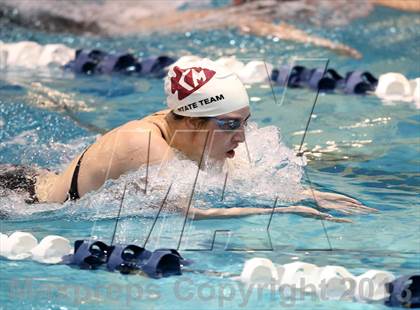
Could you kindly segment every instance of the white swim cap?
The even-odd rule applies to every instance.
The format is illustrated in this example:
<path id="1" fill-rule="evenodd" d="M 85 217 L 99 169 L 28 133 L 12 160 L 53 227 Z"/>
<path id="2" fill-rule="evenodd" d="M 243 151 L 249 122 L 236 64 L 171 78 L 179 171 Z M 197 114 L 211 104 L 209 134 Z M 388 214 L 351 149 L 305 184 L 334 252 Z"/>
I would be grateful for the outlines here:
<path id="1" fill-rule="evenodd" d="M 167 105 L 175 114 L 192 117 L 209 117 L 216 116 L 232 112 L 245 107 L 249 106 L 249 99 L 245 87 L 236 75 L 225 67 L 219 65 L 208 59 L 177 62 L 170 67 L 167 77 L 165 79 L 165 90 L 167 97 Z"/>

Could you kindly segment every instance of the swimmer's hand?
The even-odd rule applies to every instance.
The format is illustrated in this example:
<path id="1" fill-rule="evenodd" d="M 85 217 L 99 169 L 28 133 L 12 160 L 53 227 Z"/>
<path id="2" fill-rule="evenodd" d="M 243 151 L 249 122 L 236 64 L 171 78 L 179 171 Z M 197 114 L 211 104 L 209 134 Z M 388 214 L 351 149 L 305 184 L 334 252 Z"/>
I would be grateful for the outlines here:
<path id="1" fill-rule="evenodd" d="M 278 213 L 289 213 L 299 215 L 303 217 L 308 217 L 312 218 L 325 220 L 340 223 L 352 223 L 352 221 L 348 219 L 334 217 L 330 214 L 321 212 L 313 208 L 304 206 L 292 206 L 288 207 L 284 207 L 276 208 L 275 212 Z"/>
<path id="2" fill-rule="evenodd" d="M 379 210 L 372 208 L 368 207 L 364 205 L 359 201 L 353 198 L 343 195 L 339 194 L 307 189 L 303 191 L 304 197 L 310 199 L 314 199 L 317 203 L 320 208 L 328 210 L 334 210 L 343 214 L 349 215 L 356 214 L 362 214 L 375 213 Z"/>

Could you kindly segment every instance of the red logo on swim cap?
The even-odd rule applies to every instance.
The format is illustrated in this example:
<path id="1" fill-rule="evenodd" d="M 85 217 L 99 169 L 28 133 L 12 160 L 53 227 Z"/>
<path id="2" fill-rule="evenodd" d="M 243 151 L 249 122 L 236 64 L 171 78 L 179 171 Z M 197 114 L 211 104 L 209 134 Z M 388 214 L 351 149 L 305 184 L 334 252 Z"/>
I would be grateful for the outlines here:
<path id="1" fill-rule="evenodd" d="M 171 78 L 171 91 L 173 95 L 177 90 L 178 94 L 178 99 L 181 100 L 193 93 L 204 85 L 214 76 L 216 72 L 207 68 L 195 67 L 184 69 L 182 69 L 177 66 L 173 67 L 173 72 L 177 75 Z"/>

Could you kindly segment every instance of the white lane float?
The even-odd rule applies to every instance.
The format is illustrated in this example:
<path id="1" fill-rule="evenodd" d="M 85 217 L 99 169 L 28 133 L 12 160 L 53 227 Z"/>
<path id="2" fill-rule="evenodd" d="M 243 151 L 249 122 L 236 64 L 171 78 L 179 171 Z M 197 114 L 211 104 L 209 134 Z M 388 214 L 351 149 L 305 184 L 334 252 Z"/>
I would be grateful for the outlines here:
<path id="1" fill-rule="evenodd" d="M 368 301 L 380 301 L 389 295 L 388 294 L 384 284 L 391 282 L 395 279 L 394 275 L 390 273 L 385 271 L 375 270 L 369 270 L 355 279 L 357 284 L 355 292 L 355 296 L 356 300 L 361 301 L 365 300 Z"/>
<path id="2" fill-rule="evenodd" d="M 3 237 L 2 240 L 2 246 L 1 255 L 6 257 L 11 260 L 19 260 L 26 259 L 32 256 L 31 251 L 38 243 L 37 239 L 30 233 L 22 232 L 17 231 L 11 234 L 7 239 Z"/>
<path id="3" fill-rule="evenodd" d="M 411 90 L 412 92 L 411 94 L 413 99 L 415 102 L 420 104 L 420 78 L 417 78 L 409 81 Z"/>
<path id="4" fill-rule="evenodd" d="M 294 287 L 300 290 L 304 290 L 309 289 L 311 284 L 316 284 L 317 275 L 318 271 L 318 267 L 316 265 L 297 261 L 292 263 L 287 264 L 278 267 L 278 270 L 282 270 L 282 272 L 279 283 L 281 285 L 289 285 Z"/>
<path id="5" fill-rule="evenodd" d="M 353 297 L 354 289 L 356 286 L 356 279 L 354 275 L 353 275 L 343 267 L 339 266 L 326 266 L 319 269 L 318 280 L 318 285 L 316 285 L 317 290 L 317 294 L 328 300 L 337 300 L 350 299 Z M 323 296 L 320 294 L 324 294 Z"/>
<path id="6" fill-rule="evenodd" d="M 0 233 L 0 256 L 4 256 L 5 252 L 6 254 L 6 249 L 8 237 L 6 234 Z"/>
<path id="7" fill-rule="evenodd" d="M 61 44 L 51 44 L 41 45 L 32 41 L 23 41 L 12 43 L 4 43 L 0 41 L 0 67 L 6 68 L 9 67 L 19 67 L 32 68 L 32 69 L 51 65 L 62 66 L 75 58 L 76 50 L 65 45 Z"/>
<path id="8" fill-rule="evenodd" d="M 215 63 L 221 66 L 223 66 L 227 68 L 233 72 L 237 74 L 245 67 L 245 64 L 241 61 L 237 60 L 235 56 L 230 56 L 232 57 L 221 57 L 216 60 L 215 59 Z"/>
<path id="9" fill-rule="evenodd" d="M 384 100 L 391 101 L 413 101 L 412 92 L 410 83 L 406 77 L 400 73 L 391 72 L 384 74 L 380 75 L 378 80 L 378 84 L 376 88 L 375 93 L 378 97 Z"/>
<path id="10" fill-rule="evenodd" d="M 267 62 L 254 60 L 247 63 L 242 69 L 237 72 L 235 72 L 238 76 L 242 83 L 246 84 L 265 83 L 269 80 L 273 67 L 274 66 Z"/>
<path id="11" fill-rule="evenodd" d="M 341 266 L 331 266 L 319 267 L 313 264 L 302 262 L 295 262 L 283 265 L 276 265 L 269 259 L 256 257 L 246 261 L 240 276 L 233 279 L 243 282 L 245 285 L 259 285 L 266 288 L 276 289 L 286 287 L 290 290 L 298 290 L 307 293 L 312 293 L 325 300 L 355 300 L 362 302 L 383 301 L 389 297 L 385 285 L 395 279 L 394 275 L 386 271 L 370 270 L 357 277 Z"/>
<path id="12" fill-rule="evenodd" d="M 57 264 L 62 262 L 62 257 L 72 253 L 73 249 L 68 239 L 64 238 L 60 236 L 53 235 L 49 235 L 42 239 L 40 243 L 35 247 L 31 251 L 32 255 L 32 259 L 38 262 L 50 264 Z"/>
<path id="13" fill-rule="evenodd" d="M 244 283 L 251 284 L 277 283 L 278 283 L 279 279 L 279 275 L 275 265 L 273 264 L 271 260 L 264 258 L 254 258 L 247 261 L 246 262 L 242 272 L 240 278 Z"/>
<path id="14" fill-rule="evenodd" d="M 53 264 L 57 264 L 62 262 L 62 257 L 72 253 L 73 250 L 68 239 L 58 236 L 52 235 L 44 237 L 39 244 L 36 238 L 31 233 L 17 231 L 8 236 L 4 234 L 0 234 L 0 256 L 4 257 L 10 260 L 15 260 L 32 259 L 40 263 Z"/>

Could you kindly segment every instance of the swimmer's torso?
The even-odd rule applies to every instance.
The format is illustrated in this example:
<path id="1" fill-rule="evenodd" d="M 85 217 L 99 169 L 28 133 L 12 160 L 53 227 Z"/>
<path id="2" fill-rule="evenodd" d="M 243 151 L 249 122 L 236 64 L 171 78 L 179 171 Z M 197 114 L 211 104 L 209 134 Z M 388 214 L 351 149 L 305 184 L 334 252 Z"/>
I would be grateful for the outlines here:
<path id="1" fill-rule="evenodd" d="M 141 165 L 149 163 L 154 164 L 161 162 L 163 158 L 172 156 L 168 145 L 170 141 L 171 135 L 166 116 L 170 110 L 163 110 L 139 120 L 129 122 L 120 127 L 116 128 L 102 136 L 86 150 L 80 163 L 79 172 L 77 178 L 77 185 L 78 193 L 81 197 L 88 192 L 99 189 L 107 179 L 116 179 L 125 173 L 138 169 Z M 78 155 L 70 164 L 64 172 L 58 175 L 51 173 L 47 173 L 39 176 L 37 180 L 36 189 L 36 193 L 37 197 L 40 202 L 64 202 L 68 197 L 68 193 L 71 186 L 73 175 L 81 155 Z"/>

